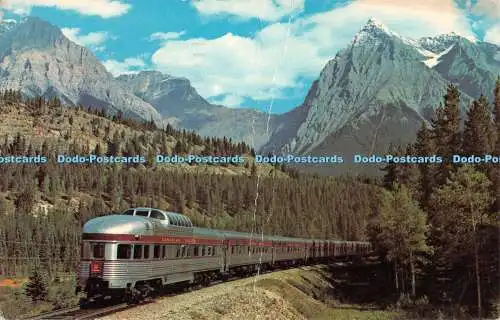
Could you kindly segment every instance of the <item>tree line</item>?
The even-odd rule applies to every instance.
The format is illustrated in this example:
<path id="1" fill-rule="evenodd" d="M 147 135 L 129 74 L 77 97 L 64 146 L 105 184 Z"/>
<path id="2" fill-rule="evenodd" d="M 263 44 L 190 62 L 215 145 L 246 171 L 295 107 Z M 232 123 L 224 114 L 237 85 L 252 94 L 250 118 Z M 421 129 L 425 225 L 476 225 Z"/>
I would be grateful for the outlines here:
<path id="1" fill-rule="evenodd" d="M 453 155 L 469 156 L 500 155 L 500 77 L 494 93 L 495 101 L 491 104 L 483 94 L 472 103 L 463 120 L 460 110 L 460 93 L 457 87 L 450 83 L 441 105 L 437 109 L 431 123 L 423 123 L 414 143 L 392 149 L 396 154 L 424 156 L 439 155 L 445 157 L 442 164 L 389 164 L 383 168 L 385 174 L 381 182 L 387 191 L 383 193 L 381 211 L 370 220 L 371 237 L 394 268 L 394 286 L 399 293 L 410 293 L 412 298 L 425 295 L 435 304 L 443 307 L 464 306 L 473 314 L 482 316 L 498 314 L 499 285 L 500 281 L 499 258 L 499 234 L 498 215 L 500 211 L 500 163 L 457 164 L 451 163 Z"/>

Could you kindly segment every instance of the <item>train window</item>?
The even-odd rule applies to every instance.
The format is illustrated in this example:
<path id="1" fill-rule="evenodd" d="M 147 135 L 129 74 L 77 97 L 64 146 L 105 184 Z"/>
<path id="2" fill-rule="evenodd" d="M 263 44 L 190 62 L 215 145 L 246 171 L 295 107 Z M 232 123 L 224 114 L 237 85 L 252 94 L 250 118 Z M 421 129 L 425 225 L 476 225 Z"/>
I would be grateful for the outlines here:
<path id="1" fill-rule="evenodd" d="M 137 216 L 142 216 L 147 217 L 149 213 L 149 211 L 147 210 L 137 210 L 135 214 Z"/>
<path id="2" fill-rule="evenodd" d="M 96 259 L 102 259 L 104 258 L 105 248 L 104 243 L 93 243 L 92 246 L 92 257 Z"/>
<path id="3" fill-rule="evenodd" d="M 128 210 L 127 210 L 122 214 L 127 215 L 134 215 L 134 209 L 130 209 Z"/>
<path id="4" fill-rule="evenodd" d="M 181 255 L 181 246 L 177 246 L 176 255 L 176 256 L 178 259 Z"/>
<path id="5" fill-rule="evenodd" d="M 212 248 L 213 247 L 209 246 L 207 248 L 207 256 L 211 256 L 212 254 Z"/>
<path id="6" fill-rule="evenodd" d="M 150 245 L 144 245 L 144 259 L 149 259 L 150 257 Z"/>
<path id="7" fill-rule="evenodd" d="M 165 217 L 163 213 L 157 210 L 152 210 L 150 216 L 150 218 L 160 219 L 161 220 L 165 220 Z"/>
<path id="8" fill-rule="evenodd" d="M 142 257 L 143 246 L 141 245 L 134 245 L 134 259 L 141 259 Z"/>
<path id="9" fill-rule="evenodd" d="M 216 251 L 217 247 L 214 247 L 212 251 L 212 256 L 215 256 L 216 255 Z"/>
<path id="10" fill-rule="evenodd" d="M 187 247 L 184 245 L 180 246 L 182 247 L 182 257 L 186 257 L 187 255 Z"/>
<path id="11" fill-rule="evenodd" d="M 234 254 L 235 252 L 235 248 L 233 245 L 231 248 L 231 254 Z"/>
<path id="12" fill-rule="evenodd" d="M 199 256 L 199 246 L 194 246 L 194 250 L 193 255 L 195 256 Z"/>
<path id="13" fill-rule="evenodd" d="M 163 245 L 162 248 L 162 259 L 165 259 L 167 255 L 167 249 L 166 245 Z"/>
<path id="14" fill-rule="evenodd" d="M 127 244 L 118 244 L 117 251 L 117 259 L 129 259 L 131 258 L 132 246 Z"/>
<path id="15" fill-rule="evenodd" d="M 154 246 L 154 253 L 153 258 L 156 258 L 154 259 L 160 258 L 161 254 L 161 246 L 157 244 L 155 245 Z"/>
<path id="16" fill-rule="evenodd" d="M 201 256 L 205 256 L 205 246 L 202 246 L 201 249 Z"/>

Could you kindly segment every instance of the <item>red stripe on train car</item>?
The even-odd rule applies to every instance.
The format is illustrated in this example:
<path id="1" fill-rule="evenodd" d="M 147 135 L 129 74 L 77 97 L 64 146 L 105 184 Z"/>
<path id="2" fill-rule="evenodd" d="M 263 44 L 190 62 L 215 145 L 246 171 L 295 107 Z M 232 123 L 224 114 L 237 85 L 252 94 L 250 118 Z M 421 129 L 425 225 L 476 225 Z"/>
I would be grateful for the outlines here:
<path id="1" fill-rule="evenodd" d="M 264 242 L 252 240 L 236 240 L 232 239 L 234 240 L 228 240 L 228 244 L 231 245 L 245 245 L 258 246 L 271 247 L 273 246 L 272 242 L 268 242 L 266 241 Z"/>
<path id="2" fill-rule="evenodd" d="M 273 245 L 273 246 L 278 247 L 306 247 L 307 245 L 308 244 L 300 243 L 283 243 L 275 242 Z"/>
<path id="3" fill-rule="evenodd" d="M 158 243 L 181 244 L 197 244 L 218 245 L 223 245 L 223 240 L 210 239 L 198 238 L 194 237 L 174 236 L 160 236 L 140 235 L 136 238 L 134 235 L 128 234 L 96 234 L 86 233 L 82 235 L 82 240 L 110 241 L 126 242 L 143 243 Z"/>

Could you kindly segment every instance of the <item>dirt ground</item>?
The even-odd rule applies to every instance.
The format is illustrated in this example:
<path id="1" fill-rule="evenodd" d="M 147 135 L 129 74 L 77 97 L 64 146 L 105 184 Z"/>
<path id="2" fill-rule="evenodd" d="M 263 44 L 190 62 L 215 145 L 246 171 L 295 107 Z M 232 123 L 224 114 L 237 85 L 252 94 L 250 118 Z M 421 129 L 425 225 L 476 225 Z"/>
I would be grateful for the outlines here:
<path id="1" fill-rule="evenodd" d="M 152 303 L 144 305 L 101 318 L 105 320 L 157 320 L 161 319 L 180 320 L 262 320 L 266 319 L 273 320 L 331 319 L 344 319 L 341 314 L 337 316 L 331 311 L 335 312 L 334 301 L 328 301 L 328 293 L 332 286 L 325 268 L 321 266 L 305 267 L 270 273 L 250 278 L 228 282 L 179 295 L 159 299 Z M 351 317 L 346 313 L 348 308 L 343 307 L 338 309 L 350 319 L 365 319 L 365 317 Z M 384 315 L 375 319 L 391 319 Z"/>

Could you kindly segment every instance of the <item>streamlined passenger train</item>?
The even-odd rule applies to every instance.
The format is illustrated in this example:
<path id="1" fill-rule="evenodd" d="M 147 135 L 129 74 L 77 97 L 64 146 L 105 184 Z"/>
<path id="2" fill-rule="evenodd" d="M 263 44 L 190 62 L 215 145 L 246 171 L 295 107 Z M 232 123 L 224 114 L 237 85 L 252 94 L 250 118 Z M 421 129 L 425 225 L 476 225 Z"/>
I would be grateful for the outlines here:
<path id="1" fill-rule="evenodd" d="M 89 220 L 83 227 L 80 269 L 78 275 L 78 289 L 86 292 L 88 301 L 92 301 L 111 296 L 121 296 L 130 302 L 137 302 L 160 291 L 166 285 L 182 283 L 191 284 L 207 284 L 213 280 L 241 274 L 249 274 L 259 269 L 271 269 L 285 265 L 301 265 L 317 263 L 341 257 L 363 256 L 369 253 L 371 249 L 370 242 L 360 242 L 295 238 L 276 236 L 263 236 L 255 234 L 195 227 L 189 218 L 184 215 L 153 208 L 131 208 L 120 214 L 107 215 Z"/>

